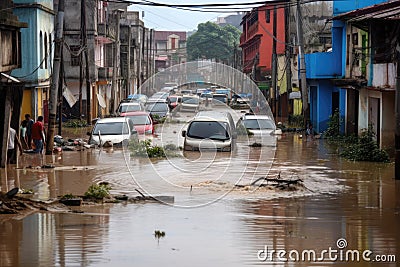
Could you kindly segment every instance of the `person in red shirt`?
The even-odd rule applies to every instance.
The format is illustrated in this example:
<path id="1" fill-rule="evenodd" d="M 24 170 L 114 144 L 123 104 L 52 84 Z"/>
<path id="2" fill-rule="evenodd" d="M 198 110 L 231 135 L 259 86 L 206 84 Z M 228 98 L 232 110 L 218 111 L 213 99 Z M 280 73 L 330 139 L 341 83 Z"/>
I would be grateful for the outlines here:
<path id="1" fill-rule="evenodd" d="M 45 137 L 43 121 L 43 116 L 39 116 L 37 119 L 37 121 L 33 124 L 32 129 L 32 133 L 31 131 L 33 141 L 35 146 L 34 153 L 38 153 L 42 154 L 44 145 L 45 145 Z"/>

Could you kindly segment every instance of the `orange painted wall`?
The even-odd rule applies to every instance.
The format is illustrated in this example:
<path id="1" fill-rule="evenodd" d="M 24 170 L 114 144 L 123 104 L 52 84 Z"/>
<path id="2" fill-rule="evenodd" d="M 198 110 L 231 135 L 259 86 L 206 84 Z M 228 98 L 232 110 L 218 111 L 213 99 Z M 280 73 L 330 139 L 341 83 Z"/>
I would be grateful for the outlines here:
<path id="1" fill-rule="evenodd" d="M 262 33 L 260 49 L 259 52 L 260 58 L 260 62 L 259 66 L 264 67 L 267 71 L 272 69 L 272 63 L 273 31 L 273 14 L 274 12 L 272 8 L 270 11 L 270 23 L 266 23 L 265 10 L 261 10 L 258 15 L 259 21 L 259 27 L 258 31 L 260 35 Z M 277 54 L 285 54 L 285 16 L 283 8 L 277 8 L 277 41 L 276 45 L 277 49 Z"/>

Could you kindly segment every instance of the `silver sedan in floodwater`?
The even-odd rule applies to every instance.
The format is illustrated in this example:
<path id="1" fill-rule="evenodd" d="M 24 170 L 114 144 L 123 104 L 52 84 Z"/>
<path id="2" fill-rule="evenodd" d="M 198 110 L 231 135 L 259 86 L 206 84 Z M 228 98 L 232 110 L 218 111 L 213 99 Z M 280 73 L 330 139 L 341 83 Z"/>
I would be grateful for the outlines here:
<path id="1" fill-rule="evenodd" d="M 241 118 L 239 122 L 240 123 L 251 133 L 256 136 L 281 135 L 282 133 L 281 129 L 277 129 L 274 122 L 273 118 L 267 115 L 266 115 L 247 114 L 242 117 Z"/>

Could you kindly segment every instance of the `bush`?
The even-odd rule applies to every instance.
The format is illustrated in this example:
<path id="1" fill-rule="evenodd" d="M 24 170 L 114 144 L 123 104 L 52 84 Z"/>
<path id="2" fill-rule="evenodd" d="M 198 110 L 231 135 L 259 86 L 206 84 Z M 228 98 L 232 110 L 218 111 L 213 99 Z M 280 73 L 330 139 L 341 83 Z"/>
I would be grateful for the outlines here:
<path id="1" fill-rule="evenodd" d="M 105 197 L 109 196 L 109 190 L 112 188 L 108 185 L 106 184 L 102 184 L 96 185 L 98 184 L 92 184 L 85 193 L 84 196 L 90 198 L 98 199 L 102 199 Z"/>
<path id="2" fill-rule="evenodd" d="M 331 115 L 330 115 L 328 123 L 328 127 L 326 131 L 324 132 L 324 136 L 328 138 L 329 139 L 336 139 L 340 137 L 340 128 L 341 122 L 339 110 L 338 109 Z"/>
<path id="3" fill-rule="evenodd" d="M 304 119 L 303 115 L 294 115 L 290 114 L 288 118 L 288 122 L 291 127 L 295 127 L 300 128 L 304 127 Z"/>
<path id="4" fill-rule="evenodd" d="M 81 119 L 71 119 L 73 120 L 68 120 L 68 121 L 63 123 L 63 126 L 69 128 L 77 128 L 84 127 L 88 126 L 86 121 Z"/>
<path id="5" fill-rule="evenodd" d="M 371 125 L 369 128 L 363 131 L 360 136 L 356 142 L 349 142 L 348 144 L 340 154 L 344 158 L 355 161 L 361 161 L 382 162 L 390 162 L 389 156 L 387 152 L 379 148 L 379 147 L 375 140 L 375 134 Z"/>
<path id="6" fill-rule="evenodd" d="M 144 140 L 142 141 L 134 141 L 130 143 L 128 147 L 129 147 L 132 156 L 146 157 L 153 158 L 164 158 L 168 156 L 172 156 L 174 155 L 173 151 L 179 150 L 178 149 L 175 145 L 171 144 L 167 144 L 166 146 L 162 147 L 158 146 L 154 146 L 151 144 L 151 140 Z"/>

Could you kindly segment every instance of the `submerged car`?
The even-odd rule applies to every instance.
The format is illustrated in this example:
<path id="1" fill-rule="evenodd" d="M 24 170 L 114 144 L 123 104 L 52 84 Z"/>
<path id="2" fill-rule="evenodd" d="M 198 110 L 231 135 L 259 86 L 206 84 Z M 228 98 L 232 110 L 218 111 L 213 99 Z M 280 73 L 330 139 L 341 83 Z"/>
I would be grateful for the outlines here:
<path id="1" fill-rule="evenodd" d="M 228 98 L 226 94 L 213 94 L 213 96 L 212 103 L 216 105 L 227 105 L 228 103 Z"/>
<path id="2" fill-rule="evenodd" d="M 169 105 L 170 110 L 172 110 L 178 107 L 182 102 L 182 96 L 178 95 L 170 95 L 167 99 L 168 107 Z"/>
<path id="3" fill-rule="evenodd" d="M 169 114 L 169 108 L 166 102 L 148 102 L 146 106 L 146 111 L 150 113 L 153 117 L 156 116 L 160 117 L 161 118 L 167 117 Z"/>
<path id="4" fill-rule="evenodd" d="M 278 135 L 282 134 L 282 133 L 281 129 L 277 129 L 275 124 L 274 119 L 267 115 L 261 115 L 247 114 L 242 117 L 241 118 L 239 123 L 238 124 L 240 123 L 251 133 L 256 136 Z"/>
<path id="5" fill-rule="evenodd" d="M 195 95 L 184 95 L 182 98 L 182 102 L 180 106 L 180 111 L 192 111 L 196 112 L 199 110 L 200 100 L 199 96 Z"/>
<path id="6" fill-rule="evenodd" d="M 201 111 L 190 121 L 187 130 L 182 131 L 182 137 L 184 137 L 184 150 L 189 151 L 193 151 L 205 149 L 210 149 L 225 152 L 229 152 L 233 150 L 237 136 L 235 127 L 232 116 L 229 112 Z"/>
<path id="7" fill-rule="evenodd" d="M 137 133 L 141 135 L 146 134 L 154 134 L 154 124 L 153 120 L 148 112 L 138 111 L 136 112 L 132 112 L 122 113 L 121 116 L 126 117 L 127 117 L 132 121 L 137 132 Z"/>
<path id="8" fill-rule="evenodd" d="M 121 102 L 117 110 L 118 115 L 119 114 L 129 112 L 138 111 L 142 111 L 144 110 L 144 106 L 142 102 L 136 101 L 131 101 L 127 102 Z"/>
<path id="9" fill-rule="evenodd" d="M 171 93 L 165 92 L 158 92 L 154 94 L 149 98 L 148 97 L 147 103 L 151 102 L 155 103 L 153 102 L 167 102 L 167 99 L 170 94 Z"/>
<path id="10" fill-rule="evenodd" d="M 112 118 L 98 119 L 96 123 L 91 132 L 87 134 L 90 135 L 89 144 L 103 145 L 106 142 L 110 142 L 114 145 L 123 145 L 127 144 L 131 140 L 137 140 L 138 138 L 137 132 L 132 121 L 128 118 L 124 117 L 116 117 Z"/>

